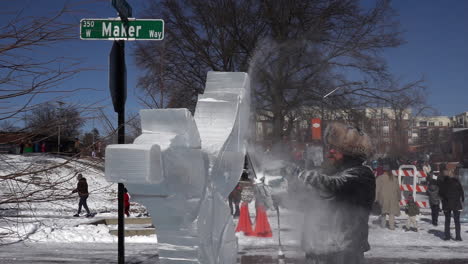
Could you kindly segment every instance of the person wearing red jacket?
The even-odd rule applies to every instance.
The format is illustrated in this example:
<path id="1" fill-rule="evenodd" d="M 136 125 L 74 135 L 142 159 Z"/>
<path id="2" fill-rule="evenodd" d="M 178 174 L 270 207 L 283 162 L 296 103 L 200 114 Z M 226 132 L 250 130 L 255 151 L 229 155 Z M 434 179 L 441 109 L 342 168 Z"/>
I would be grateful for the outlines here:
<path id="1" fill-rule="evenodd" d="M 124 210 L 125 216 L 126 214 L 128 218 L 130 216 L 129 212 L 130 206 L 130 201 L 129 203 L 130 198 L 130 194 L 129 196 L 128 192 L 126 188 L 124 188 Z"/>

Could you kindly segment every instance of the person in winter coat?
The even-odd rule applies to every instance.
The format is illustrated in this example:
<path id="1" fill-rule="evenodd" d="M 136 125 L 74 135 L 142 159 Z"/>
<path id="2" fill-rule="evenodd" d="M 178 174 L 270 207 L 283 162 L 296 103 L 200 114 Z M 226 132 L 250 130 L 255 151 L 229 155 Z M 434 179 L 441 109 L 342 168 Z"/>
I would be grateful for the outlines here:
<path id="1" fill-rule="evenodd" d="M 372 144 L 370 138 L 360 130 L 341 123 L 332 123 L 326 129 L 324 135 L 324 142 L 329 151 L 328 157 L 330 166 L 324 169 L 316 171 L 304 171 L 300 173 L 298 178 L 307 186 L 309 198 L 305 214 L 304 226 L 302 232 L 302 246 L 306 254 L 306 263 L 312 264 L 360 264 L 364 262 L 364 252 L 370 249 L 368 241 L 368 222 L 373 202 L 375 201 L 375 176 L 370 168 L 362 165 L 372 151 Z"/>
<path id="2" fill-rule="evenodd" d="M 229 195 L 228 197 L 228 201 L 230 209 L 230 213 L 235 217 L 238 217 L 240 213 L 240 209 L 239 206 L 241 199 L 241 190 L 242 192 L 239 182 L 234 189 Z"/>
<path id="3" fill-rule="evenodd" d="M 455 240 L 462 241 L 461 236 L 460 217 L 460 213 L 463 208 L 464 197 L 464 193 L 463 188 L 460 182 L 457 178 L 453 177 L 446 176 L 446 173 L 444 172 L 443 178 L 440 184 L 439 194 L 442 202 L 442 210 L 444 211 L 445 219 L 445 235 L 444 240 L 448 240 L 451 238 L 450 229 L 450 224 L 452 213 L 454 218 L 456 235 Z"/>
<path id="4" fill-rule="evenodd" d="M 128 191 L 125 187 L 124 189 L 124 212 L 126 216 L 127 214 L 127 217 L 130 217 L 129 211 L 130 207 L 130 194 L 129 196 Z"/>
<path id="5" fill-rule="evenodd" d="M 389 228 L 394 231 L 395 228 L 395 216 L 400 216 L 400 208 L 399 203 L 401 196 L 401 192 L 397 177 L 393 176 L 391 170 L 396 168 L 392 167 L 389 160 L 384 166 L 384 173 L 376 179 L 376 200 L 380 206 L 381 212 L 381 227 L 385 229 L 386 223 L 386 217 L 388 214 L 389 222 Z"/>
<path id="6" fill-rule="evenodd" d="M 430 178 L 428 183 L 428 187 L 427 191 L 429 198 L 429 202 L 431 210 L 431 214 L 432 222 L 433 225 L 436 226 L 438 225 L 438 218 L 440 210 L 440 206 L 439 187 L 436 179 Z"/>
<path id="7" fill-rule="evenodd" d="M 408 203 L 405 208 L 405 211 L 408 216 L 408 219 L 406 224 L 406 228 L 407 230 L 411 230 L 413 227 L 415 232 L 417 232 L 418 231 L 417 222 L 416 216 L 420 213 L 419 207 L 414 200 L 414 199 L 411 193 L 408 197 Z"/>
<path id="8" fill-rule="evenodd" d="M 81 173 L 77 175 L 78 184 L 77 182 L 77 188 L 72 191 L 72 193 L 78 193 L 80 199 L 79 201 L 78 210 L 77 214 L 74 215 L 74 217 L 79 217 L 79 216 L 81 212 L 81 208 L 84 207 L 87 212 L 87 217 L 93 216 L 92 215 L 87 205 L 87 200 L 89 195 L 88 190 L 88 185 L 86 180 L 87 179 L 83 177 Z"/>
<path id="9" fill-rule="evenodd" d="M 428 161 L 424 161 L 422 168 L 422 169 L 427 176 L 429 176 L 431 173 L 432 169 Z"/>

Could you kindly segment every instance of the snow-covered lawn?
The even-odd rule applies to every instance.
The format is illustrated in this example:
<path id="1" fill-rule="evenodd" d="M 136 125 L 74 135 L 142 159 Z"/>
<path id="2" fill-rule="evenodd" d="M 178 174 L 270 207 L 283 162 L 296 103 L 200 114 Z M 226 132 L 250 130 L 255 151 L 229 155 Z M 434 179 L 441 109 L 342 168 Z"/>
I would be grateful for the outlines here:
<path id="1" fill-rule="evenodd" d="M 69 199 L 47 202 L 15 204 L 8 204 L 0 206 L 0 236 L 3 243 L 9 243 L 25 239 L 32 242 L 52 242 L 67 243 L 86 242 L 117 243 L 117 237 L 110 234 L 108 225 L 86 225 L 87 223 L 104 218 L 117 218 L 117 184 L 106 182 L 103 171 L 98 168 L 103 164 L 97 160 L 91 160 L 80 159 L 79 162 L 73 161 L 62 166 L 47 174 L 48 181 L 57 182 L 61 179 L 71 179 L 62 183 L 57 189 L 69 195 Z M 28 156 L 14 155 L 0 155 L 3 169 L 0 173 L 4 175 L 15 169 L 36 166 L 51 166 L 65 162 L 65 159 L 44 155 L 32 155 Z M 78 218 L 73 216 L 77 211 L 79 201 L 77 194 L 71 194 L 72 190 L 76 188 L 77 181 L 75 177 L 76 173 L 81 173 L 87 180 L 90 195 L 87 201 L 90 210 L 98 214 L 93 218 L 86 218 L 84 207 L 82 211 L 82 216 Z M 126 241 L 130 243 L 157 243 L 156 235 L 141 237 L 129 237 Z M 131 204 L 131 214 L 135 216 L 144 214 L 145 208 L 138 204 Z M 4 181 L 0 182 L 0 193 L 11 188 L 11 182 Z M 31 183 L 26 184 L 14 182 L 19 185 L 17 189 L 35 188 Z"/>

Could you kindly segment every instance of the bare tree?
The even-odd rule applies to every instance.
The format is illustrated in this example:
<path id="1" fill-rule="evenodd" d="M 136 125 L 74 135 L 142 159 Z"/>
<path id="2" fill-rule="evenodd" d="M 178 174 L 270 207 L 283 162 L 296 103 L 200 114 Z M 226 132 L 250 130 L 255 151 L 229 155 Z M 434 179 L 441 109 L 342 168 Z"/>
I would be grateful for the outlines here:
<path id="1" fill-rule="evenodd" d="M 291 131 L 292 122 L 301 112 L 301 106 L 326 107 L 340 109 L 351 108 L 365 100 L 375 100 L 375 95 L 384 91 L 379 87 L 369 85 L 372 81 L 387 77 L 385 61 L 377 55 L 385 48 L 398 46 L 402 42 L 394 15 L 388 1 L 378 1 L 374 7 L 367 9 L 361 8 L 358 0 L 332 1 L 315 0 L 309 1 L 238 1 L 165 0 L 151 2 L 145 15 L 152 16 L 156 13 L 165 19 L 167 28 L 165 43 L 149 43 L 140 45 L 135 53 L 138 65 L 147 71 L 140 81 L 141 86 L 148 88 L 150 83 L 158 92 L 168 83 L 178 92 L 168 95 L 166 102 L 177 100 L 192 108 L 197 94 L 203 91 L 207 71 L 249 71 L 252 81 L 254 103 L 258 112 L 273 124 L 274 138 L 279 139 Z M 155 78 L 156 73 L 164 77 L 164 81 L 147 81 Z M 324 102 L 323 96 L 332 90 L 337 91 Z M 173 97 L 182 94 L 186 97 Z"/>
<path id="2" fill-rule="evenodd" d="M 59 10 L 31 16 L 21 9 L 2 14 L 6 20 L 0 27 L 0 94 L 0 121 L 11 126 L 20 127 L 19 132 L 11 134 L 26 138 L 45 132 L 50 136 L 57 136 L 56 125 L 61 124 L 63 135 L 74 136 L 84 120 L 80 118 L 78 109 L 62 109 L 60 116 L 67 118 L 66 122 L 56 116 L 57 112 L 50 107 L 46 108 L 44 103 L 62 99 L 64 94 L 69 95 L 73 90 L 60 88 L 66 81 L 82 70 L 79 66 L 79 60 L 46 54 L 53 54 L 52 49 L 67 40 L 76 39 L 76 25 L 69 9 L 65 7 Z M 82 170 L 71 171 L 67 174 L 63 173 L 72 159 L 49 161 L 45 158 L 40 158 L 33 156 L 24 156 L 18 157 L 0 154 L 0 205 L 4 208 L 12 208 L 23 209 L 34 203 L 54 201 L 72 198 L 69 188 L 71 179 Z M 15 162 L 22 158 L 25 162 Z M 50 177 L 57 174 L 61 177 Z"/>
<path id="3" fill-rule="evenodd" d="M 0 131 L 7 132 L 13 132 L 18 131 L 21 129 L 17 126 L 16 126 L 12 120 L 5 120 L 0 123 Z"/>
<path id="4" fill-rule="evenodd" d="M 33 134 L 38 134 L 55 138 L 57 137 L 57 127 L 60 126 L 60 135 L 64 138 L 69 138 L 69 139 L 78 137 L 80 133 L 80 129 L 84 124 L 84 120 L 80 115 L 80 113 L 77 107 L 72 105 L 65 107 L 58 107 L 51 103 L 46 103 L 39 106 L 33 111 L 26 114 L 25 118 L 27 130 Z"/>
<path id="5" fill-rule="evenodd" d="M 80 71 L 77 66 L 78 61 L 60 57 L 43 57 L 37 56 L 37 52 L 42 52 L 61 42 L 75 37 L 73 30 L 76 25 L 65 22 L 65 17 L 70 11 L 66 7 L 51 14 L 32 17 L 24 14 L 23 10 L 18 10 L 9 22 L 0 27 L 0 39 L 2 43 L 0 47 L 0 83 L 3 87 L 0 91 L 0 101 L 2 105 L 0 112 L 0 120 L 8 119 L 17 121 L 23 112 L 33 109 L 36 105 L 34 99 L 43 94 L 52 94 L 58 92 L 56 87 Z"/>

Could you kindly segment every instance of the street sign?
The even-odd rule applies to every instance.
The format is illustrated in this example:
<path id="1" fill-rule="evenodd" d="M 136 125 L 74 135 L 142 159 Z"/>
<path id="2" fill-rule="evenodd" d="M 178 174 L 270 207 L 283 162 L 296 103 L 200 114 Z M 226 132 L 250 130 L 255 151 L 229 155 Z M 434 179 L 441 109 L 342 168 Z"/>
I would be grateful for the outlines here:
<path id="1" fill-rule="evenodd" d="M 112 6 L 118 11 L 119 15 L 120 18 L 124 21 L 128 21 L 128 18 L 132 17 L 132 9 L 130 5 L 124 0 L 112 0 Z"/>
<path id="2" fill-rule="evenodd" d="M 128 23 L 126 23 L 117 18 L 118 19 L 82 19 L 80 22 L 80 38 L 84 40 L 162 40 L 164 37 L 164 21 L 161 19 L 129 19 Z"/>

